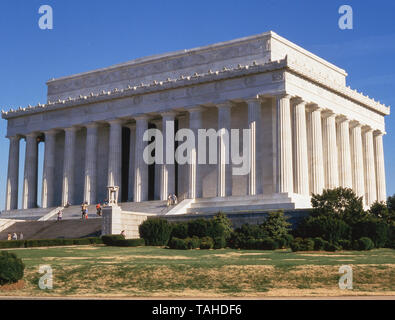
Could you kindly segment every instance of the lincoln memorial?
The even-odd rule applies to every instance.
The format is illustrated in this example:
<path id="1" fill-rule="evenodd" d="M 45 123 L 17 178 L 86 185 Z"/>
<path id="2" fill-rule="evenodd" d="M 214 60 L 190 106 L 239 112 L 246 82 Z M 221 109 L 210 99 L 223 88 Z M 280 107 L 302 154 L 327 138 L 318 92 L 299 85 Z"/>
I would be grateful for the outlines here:
<path id="1" fill-rule="evenodd" d="M 346 85 L 347 72 L 272 32 L 261 34 L 202 47 L 141 58 L 113 66 L 47 81 L 47 103 L 2 111 L 2 118 L 7 120 L 7 137 L 9 141 L 9 154 L 5 213 L 41 210 L 44 214 L 57 207 L 79 205 L 83 202 L 94 205 L 107 199 L 107 186 L 119 186 L 118 203 L 127 205 L 128 211 L 140 211 L 138 203 L 162 203 L 171 194 L 176 194 L 179 202 L 171 211 L 176 214 L 222 211 L 226 212 L 271 209 L 309 209 L 311 194 L 339 186 L 352 188 L 363 200 L 366 206 L 376 201 L 386 201 L 383 136 L 386 132 L 384 117 L 390 113 L 390 108 Z M 218 163 L 198 164 L 197 148 L 190 163 L 145 163 L 142 152 L 150 142 L 142 140 L 146 129 L 156 128 L 164 132 L 170 121 L 176 131 L 186 127 L 196 132 L 200 129 L 249 129 L 249 148 L 243 149 L 243 139 L 240 133 L 239 153 L 248 152 L 250 169 L 246 175 L 233 175 L 231 169 L 239 164 L 225 162 L 224 151 L 230 148 L 218 135 Z M 19 186 L 19 157 L 22 139 L 26 140 L 23 183 Z M 165 141 L 164 152 L 173 152 L 183 141 Z M 44 159 L 40 163 L 38 150 L 41 142 L 44 146 Z M 44 166 L 39 184 L 38 165 Z M 37 195 L 39 185 L 42 190 L 40 200 Z"/>

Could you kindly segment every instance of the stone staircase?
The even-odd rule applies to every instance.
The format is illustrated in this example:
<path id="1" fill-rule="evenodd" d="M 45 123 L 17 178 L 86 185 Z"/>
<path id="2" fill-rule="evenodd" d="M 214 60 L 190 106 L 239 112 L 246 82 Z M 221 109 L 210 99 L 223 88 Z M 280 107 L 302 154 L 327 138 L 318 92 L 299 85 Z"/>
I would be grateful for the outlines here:
<path id="1" fill-rule="evenodd" d="M 26 220 L 38 220 L 47 214 L 51 212 L 51 211 L 56 208 L 36 208 L 32 209 L 24 209 L 7 211 L 3 211 L 0 215 L 0 219 L 5 219 Z"/>
<path id="2" fill-rule="evenodd" d="M 74 205 L 63 209 L 63 220 L 77 219 L 81 219 L 82 218 L 81 209 L 81 205 Z M 96 214 L 96 204 L 94 204 L 88 206 L 88 220 L 92 218 L 102 218 Z M 57 220 L 57 214 L 56 214 L 49 219 L 51 220 Z"/>
<path id="3" fill-rule="evenodd" d="M 167 201 L 157 200 L 153 200 L 155 201 L 135 202 L 129 202 L 119 203 L 118 205 L 121 207 L 122 211 L 130 212 L 143 213 L 160 214 L 164 214 L 171 209 L 167 207 Z"/>
<path id="4" fill-rule="evenodd" d="M 285 194 L 274 194 L 272 195 L 242 196 L 233 196 L 221 198 L 216 197 L 214 198 L 205 198 L 195 199 L 186 210 L 185 214 L 214 214 L 220 211 L 226 213 L 258 212 L 270 210 L 285 209 L 291 210 L 296 208 L 294 202 L 300 200 Z M 301 199 L 301 201 L 305 201 L 305 199 Z"/>
<path id="5" fill-rule="evenodd" d="M 0 232 L 0 240 L 6 240 L 8 233 L 16 232 L 18 236 L 21 231 L 24 235 L 24 239 L 44 239 L 67 238 L 79 238 L 91 236 L 100 236 L 102 225 L 102 219 L 94 219 L 82 220 L 70 219 L 72 220 L 55 221 L 51 220 L 47 221 L 20 221 L 16 222 L 7 228 Z"/>

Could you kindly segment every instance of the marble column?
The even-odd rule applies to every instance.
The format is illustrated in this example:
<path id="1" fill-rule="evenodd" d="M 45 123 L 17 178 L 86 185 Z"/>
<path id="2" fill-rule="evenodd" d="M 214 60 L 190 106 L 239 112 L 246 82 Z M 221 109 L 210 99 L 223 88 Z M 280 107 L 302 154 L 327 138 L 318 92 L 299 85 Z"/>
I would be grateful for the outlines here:
<path id="1" fill-rule="evenodd" d="M 373 139 L 374 143 L 375 159 L 376 177 L 377 195 L 377 200 L 380 202 L 384 202 L 387 200 L 386 195 L 386 185 L 385 170 L 384 161 L 383 138 L 383 133 L 379 131 L 375 131 Z"/>
<path id="2" fill-rule="evenodd" d="M 167 200 L 168 195 L 175 193 L 175 168 L 174 159 L 175 151 L 174 144 L 175 126 L 174 122 L 176 114 L 172 112 L 162 113 L 162 121 L 163 149 L 163 164 L 161 165 L 160 182 L 160 200 Z"/>
<path id="3" fill-rule="evenodd" d="M 145 148 L 147 144 L 147 141 L 143 141 L 143 136 L 145 131 L 148 130 L 148 120 L 145 116 L 135 117 L 136 121 L 136 131 L 135 154 L 135 174 L 134 197 L 135 202 L 148 201 L 148 164 L 144 161 L 143 154 Z"/>
<path id="4" fill-rule="evenodd" d="M 225 102 L 225 103 L 217 105 L 218 111 L 218 129 L 219 133 L 218 138 L 218 149 L 217 154 L 218 158 L 217 171 L 217 197 L 224 197 L 232 195 L 232 168 L 230 162 L 230 139 L 231 117 L 231 102 Z"/>
<path id="5" fill-rule="evenodd" d="M 351 136 L 350 134 L 351 153 L 352 171 L 353 189 L 357 196 L 365 198 L 364 173 L 363 156 L 362 137 L 361 130 L 361 126 L 358 122 L 354 121 L 350 123 L 350 128 Z"/>
<path id="6" fill-rule="evenodd" d="M 65 128 L 65 137 L 64 156 L 63 179 L 62 200 L 62 204 L 65 205 L 68 203 L 72 205 L 74 204 L 74 178 L 75 160 L 75 156 L 76 136 L 77 128 L 75 127 Z"/>
<path id="7" fill-rule="evenodd" d="M 294 177 L 295 180 L 294 183 L 295 193 L 303 195 L 309 195 L 309 180 L 308 163 L 307 140 L 306 113 L 306 102 L 299 98 L 294 101 L 294 110 L 293 114 L 294 128 Z"/>
<path id="8" fill-rule="evenodd" d="M 191 153 L 189 163 L 189 180 L 188 197 L 192 199 L 197 198 L 203 198 L 203 191 L 202 178 L 200 172 L 200 167 L 198 164 L 197 143 L 198 141 L 198 130 L 202 128 L 202 113 L 203 109 L 200 107 L 196 107 L 188 110 L 189 114 L 189 127 L 193 132 L 195 136 L 195 145 Z"/>
<path id="9" fill-rule="evenodd" d="M 323 150 L 322 145 L 323 141 L 322 136 L 322 132 L 321 109 L 316 105 L 310 105 L 307 115 L 308 121 L 309 152 L 310 160 L 309 162 L 310 166 L 310 192 L 314 194 L 321 194 L 324 188 L 324 171 Z"/>
<path id="10" fill-rule="evenodd" d="M 7 183 L 6 199 L 5 210 L 14 210 L 18 208 L 18 190 L 19 168 L 19 156 L 20 140 L 20 136 L 17 135 L 15 136 L 8 137 L 10 141 L 9 150 L 8 166 Z"/>
<path id="11" fill-rule="evenodd" d="M 38 158 L 38 146 L 37 133 L 33 133 L 26 135 L 26 144 L 25 161 L 24 174 L 23 201 L 22 205 L 23 209 L 28 209 L 37 207 L 37 192 Z"/>
<path id="12" fill-rule="evenodd" d="M 122 123 L 123 121 L 119 119 L 115 119 L 107 122 L 110 124 L 109 145 L 108 171 L 108 186 L 119 186 L 118 197 L 118 202 L 121 194 L 121 190 L 122 176 L 121 177 L 122 169 Z"/>
<path id="13" fill-rule="evenodd" d="M 369 127 L 364 127 L 362 136 L 363 146 L 364 159 L 365 179 L 365 186 L 366 204 L 369 205 L 373 204 L 377 200 L 376 187 L 376 183 L 375 162 L 373 140 L 373 130 Z"/>
<path id="14" fill-rule="evenodd" d="M 338 126 L 337 137 L 338 147 L 339 181 L 339 186 L 346 188 L 352 188 L 352 176 L 351 153 L 350 147 L 349 120 L 345 117 L 341 115 L 338 119 Z"/>
<path id="15" fill-rule="evenodd" d="M 263 194 L 263 175 L 262 160 L 257 155 L 259 152 L 260 141 L 262 132 L 261 103 L 261 101 L 259 97 L 255 97 L 247 100 L 248 112 L 248 127 L 250 131 L 250 141 L 251 141 L 249 158 L 250 160 L 250 171 L 248 177 L 248 194 L 250 195 Z"/>
<path id="16" fill-rule="evenodd" d="M 128 183 L 128 200 L 133 202 L 134 196 L 135 172 L 135 154 L 136 132 L 136 126 L 137 125 L 133 124 L 128 126 L 130 130 L 130 144 L 129 148 L 130 152 L 129 157 L 129 164 Z"/>
<path id="17" fill-rule="evenodd" d="M 276 96 L 277 112 L 277 171 L 278 169 L 277 178 L 277 193 L 293 193 L 293 175 L 292 142 L 291 112 L 290 107 L 290 96 L 288 95 Z"/>
<path id="18" fill-rule="evenodd" d="M 42 194 L 42 207 L 44 208 L 55 207 L 55 169 L 56 163 L 55 154 L 56 138 L 57 130 L 51 130 L 44 133 L 45 137 L 44 165 L 43 171 Z"/>
<path id="19" fill-rule="evenodd" d="M 336 126 L 336 116 L 332 111 L 327 111 L 323 113 L 323 148 L 324 158 L 325 180 L 325 188 L 330 189 L 335 188 L 339 186 L 338 159 L 337 147 Z"/>
<path id="20" fill-rule="evenodd" d="M 90 204 L 94 204 L 97 200 L 97 168 L 98 146 L 98 123 L 91 123 L 86 125 L 87 132 L 86 137 L 85 162 L 85 170 L 84 193 L 84 201 Z"/>

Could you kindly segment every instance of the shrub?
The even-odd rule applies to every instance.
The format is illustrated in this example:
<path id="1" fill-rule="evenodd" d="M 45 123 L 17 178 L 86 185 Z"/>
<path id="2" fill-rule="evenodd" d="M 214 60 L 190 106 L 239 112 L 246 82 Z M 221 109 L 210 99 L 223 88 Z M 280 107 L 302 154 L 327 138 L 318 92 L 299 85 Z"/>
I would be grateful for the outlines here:
<path id="1" fill-rule="evenodd" d="M 171 234 L 172 228 L 168 221 L 164 219 L 156 218 L 151 218 L 143 222 L 139 227 L 140 236 L 145 240 L 146 245 L 160 246 L 167 245 Z"/>
<path id="2" fill-rule="evenodd" d="M 214 239 L 222 237 L 225 238 L 226 232 L 225 227 L 222 223 L 217 221 L 211 220 L 208 225 L 207 232 L 208 233 L 204 236 L 208 236 Z"/>
<path id="3" fill-rule="evenodd" d="M 392 223 L 389 228 L 389 233 L 386 245 L 386 247 L 390 248 L 394 248 L 395 250 L 395 223 Z"/>
<path id="4" fill-rule="evenodd" d="M 227 244 L 230 248 L 237 249 L 241 248 L 241 243 L 243 242 L 243 238 L 245 238 L 238 232 L 232 232 L 227 242 Z"/>
<path id="5" fill-rule="evenodd" d="M 291 247 L 292 251 L 313 251 L 314 249 L 314 242 L 312 239 L 308 238 L 304 239 L 300 238 L 297 238 L 291 243 Z"/>
<path id="6" fill-rule="evenodd" d="M 292 242 L 294 239 L 294 238 L 291 234 L 287 234 L 282 237 L 285 241 L 285 247 L 289 247 Z"/>
<path id="7" fill-rule="evenodd" d="M 111 246 L 113 245 L 114 241 L 119 240 L 123 240 L 125 239 L 123 235 L 118 234 L 116 235 L 105 235 L 101 236 L 101 238 L 102 242 L 106 245 Z"/>
<path id="8" fill-rule="evenodd" d="M 196 249 L 200 247 L 201 240 L 197 237 L 195 236 L 191 238 L 186 238 L 185 240 L 187 244 L 188 249 Z"/>
<path id="9" fill-rule="evenodd" d="M 73 245 L 74 243 L 73 239 L 62 239 L 63 241 L 63 245 L 67 246 L 69 245 Z M 102 242 L 100 238 L 96 238 L 99 239 L 102 244 Z"/>
<path id="10" fill-rule="evenodd" d="M 14 283 L 18 281 L 23 278 L 25 266 L 21 259 L 14 254 L 6 251 L 0 251 L 0 285 L 2 285 L 10 283 Z"/>
<path id="11" fill-rule="evenodd" d="M 287 242 L 285 238 L 281 237 L 283 238 L 280 238 L 274 239 L 274 241 L 276 244 L 276 249 L 281 249 L 286 247 L 286 242 Z"/>
<path id="12" fill-rule="evenodd" d="M 366 237 L 370 238 L 373 242 L 376 248 L 384 247 L 388 240 L 389 234 L 389 228 L 388 224 L 384 222 L 377 219 L 370 219 L 368 220 L 359 222 L 352 226 L 352 238 L 356 240 L 361 238 Z"/>
<path id="13" fill-rule="evenodd" d="M 172 228 L 171 237 L 175 237 L 180 239 L 184 239 L 188 237 L 188 223 L 186 222 L 180 222 L 176 223 L 172 223 Z"/>
<path id="14" fill-rule="evenodd" d="M 186 240 L 187 239 L 180 239 L 176 237 L 172 237 L 174 238 L 171 238 L 168 244 L 169 248 L 174 249 L 183 250 L 187 250 L 188 248 L 188 244 Z"/>
<path id="15" fill-rule="evenodd" d="M 361 237 L 357 242 L 358 246 L 358 250 L 370 250 L 374 248 L 374 244 L 372 240 L 370 238 L 366 237 Z"/>
<path id="16" fill-rule="evenodd" d="M 223 226 L 223 230 L 225 239 L 229 239 L 230 236 L 233 230 L 231 221 L 224 213 L 220 212 L 218 212 L 213 218 L 213 222 L 215 222 L 220 224 Z"/>
<path id="17" fill-rule="evenodd" d="M 3 240 L 5 241 L 0 241 L 0 248 L 21 248 L 25 247 L 25 240 L 13 240 L 11 241 L 7 240 Z"/>
<path id="18" fill-rule="evenodd" d="M 279 248 L 278 245 L 278 244 L 274 239 L 268 238 L 266 238 L 262 240 L 261 244 L 261 248 L 264 250 L 274 250 Z"/>
<path id="19" fill-rule="evenodd" d="M 341 239 L 350 239 L 351 229 L 344 221 L 335 217 L 326 216 L 322 215 L 317 217 L 311 216 L 302 222 L 298 227 L 297 233 L 304 238 L 311 237 L 321 237 L 325 240 L 334 243 Z"/>
<path id="20" fill-rule="evenodd" d="M 80 239 L 73 239 L 73 245 L 87 245 L 91 244 L 90 240 L 87 238 L 82 238 Z"/>
<path id="21" fill-rule="evenodd" d="M 324 190 L 321 195 L 313 194 L 311 201 L 313 209 L 313 216 L 325 216 L 339 219 L 343 221 L 347 224 L 354 223 L 367 215 L 363 209 L 363 202 L 362 197 L 358 197 L 352 189 L 348 188 L 339 187 L 337 188 Z M 331 242 L 330 239 L 323 238 Z"/>
<path id="22" fill-rule="evenodd" d="M 297 238 L 296 238 L 292 241 L 290 245 L 291 249 L 294 252 L 303 250 L 302 249 L 302 243 L 303 239 L 299 237 Z"/>
<path id="23" fill-rule="evenodd" d="M 188 221 L 188 235 L 191 237 L 195 236 L 200 238 L 208 236 L 211 222 L 210 221 L 205 219 L 199 218 L 200 219 L 196 219 Z"/>
<path id="24" fill-rule="evenodd" d="M 214 242 L 214 246 L 213 247 L 214 249 L 218 249 L 225 248 L 226 246 L 226 240 L 224 235 L 222 236 L 220 236 L 213 238 Z"/>
<path id="25" fill-rule="evenodd" d="M 261 228 L 262 228 L 269 238 L 276 239 L 280 238 L 288 234 L 289 230 L 290 230 L 289 227 L 291 224 L 287 222 L 287 217 L 284 216 L 284 212 L 281 210 L 279 211 L 273 212 L 269 212 L 267 219 L 261 224 Z"/>
<path id="26" fill-rule="evenodd" d="M 242 237 L 246 238 L 261 239 L 268 237 L 268 235 L 263 229 L 263 228 L 257 225 L 253 224 L 243 224 L 243 225 L 235 230 L 235 232 L 239 233 Z"/>
<path id="27" fill-rule="evenodd" d="M 201 239 L 200 248 L 201 249 L 212 249 L 214 245 L 214 242 L 212 238 L 210 237 L 204 237 Z"/>
<path id="28" fill-rule="evenodd" d="M 341 249 L 348 250 L 352 250 L 353 246 L 352 245 L 352 241 L 350 240 L 339 240 L 338 243 L 339 246 L 343 248 Z"/>
<path id="29" fill-rule="evenodd" d="M 336 244 L 327 242 L 325 245 L 325 250 L 328 251 L 332 252 L 337 251 L 342 249 L 341 246 L 340 246 Z"/>
<path id="30" fill-rule="evenodd" d="M 325 248 L 325 244 L 326 246 L 327 241 L 324 240 L 320 237 L 316 237 L 313 239 L 314 243 L 314 250 L 319 251 L 324 250 Z"/>
<path id="31" fill-rule="evenodd" d="M 85 239 L 89 239 L 90 243 L 93 244 L 102 244 L 103 242 L 101 238 L 99 237 L 88 237 Z M 65 242 L 65 240 L 68 240 L 66 239 L 62 240 Z"/>
<path id="32" fill-rule="evenodd" d="M 112 246 L 129 247 L 145 246 L 145 240 L 141 238 L 138 238 L 134 239 L 120 239 L 114 240 Z"/>

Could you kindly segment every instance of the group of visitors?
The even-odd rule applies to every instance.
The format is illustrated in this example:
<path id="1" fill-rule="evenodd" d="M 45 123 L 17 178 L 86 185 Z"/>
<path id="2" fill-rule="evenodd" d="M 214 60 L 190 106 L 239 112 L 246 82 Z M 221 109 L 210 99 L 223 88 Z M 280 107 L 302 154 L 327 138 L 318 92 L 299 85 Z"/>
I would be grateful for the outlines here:
<path id="1" fill-rule="evenodd" d="M 8 240 L 23 240 L 23 236 L 24 237 L 22 232 L 19 233 L 19 239 L 17 234 L 15 231 L 11 236 L 11 233 L 8 233 L 7 241 Z"/>
<path id="2" fill-rule="evenodd" d="M 167 206 L 176 205 L 178 200 L 177 201 L 177 196 L 173 193 L 174 194 L 169 194 L 167 200 Z"/>

